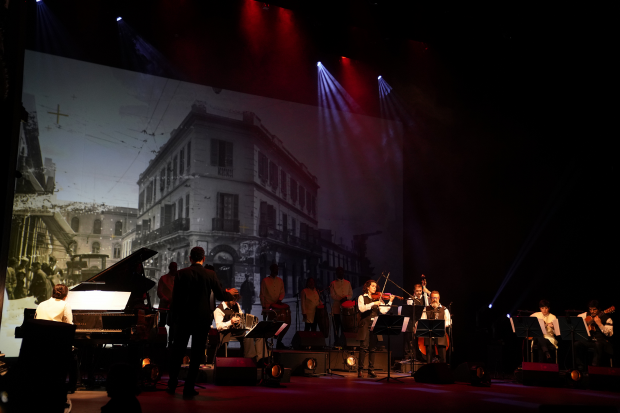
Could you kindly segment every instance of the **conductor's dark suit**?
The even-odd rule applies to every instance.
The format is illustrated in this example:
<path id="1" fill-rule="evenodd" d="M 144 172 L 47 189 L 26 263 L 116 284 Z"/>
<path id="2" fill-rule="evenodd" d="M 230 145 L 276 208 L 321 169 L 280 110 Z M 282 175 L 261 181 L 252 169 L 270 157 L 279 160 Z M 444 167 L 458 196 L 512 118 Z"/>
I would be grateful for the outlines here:
<path id="1" fill-rule="evenodd" d="M 192 264 L 191 266 L 178 271 L 173 290 L 173 296 L 171 310 L 171 316 L 175 329 L 173 347 L 173 355 L 170 367 L 170 376 L 169 387 L 176 386 L 178 375 L 190 336 L 192 336 L 189 371 L 185 383 L 185 390 L 193 390 L 200 363 L 204 356 L 204 351 L 210 327 L 213 320 L 214 303 L 211 302 L 211 292 L 219 301 L 228 301 L 233 300 L 232 295 L 223 289 L 214 271 L 205 269 L 199 264 Z"/>

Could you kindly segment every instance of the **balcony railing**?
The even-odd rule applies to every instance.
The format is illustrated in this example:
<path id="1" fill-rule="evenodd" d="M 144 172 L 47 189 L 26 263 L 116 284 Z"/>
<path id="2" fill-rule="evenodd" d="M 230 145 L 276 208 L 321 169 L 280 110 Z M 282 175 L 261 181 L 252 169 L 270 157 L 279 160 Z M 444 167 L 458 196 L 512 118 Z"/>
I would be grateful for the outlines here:
<path id="1" fill-rule="evenodd" d="M 217 231 L 230 232 L 239 233 L 240 220 L 229 219 L 217 218 L 212 218 L 212 230 Z"/>
<path id="2" fill-rule="evenodd" d="M 188 231 L 190 225 L 189 218 L 182 218 L 174 221 L 155 230 L 149 232 L 143 231 L 137 231 L 137 235 L 133 246 L 144 246 L 149 244 L 165 236 L 181 231 Z"/>
<path id="3" fill-rule="evenodd" d="M 317 238 L 309 236 L 307 240 L 305 240 L 277 229 L 266 225 L 259 225 L 259 237 L 267 238 L 281 242 L 291 246 L 306 249 L 310 249 L 317 244 Z"/>
<path id="4" fill-rule="evenodd" d="M 227 167 L 218 167 L 218 175 L 228 177 L 233 177 L 233 168 Z"/>

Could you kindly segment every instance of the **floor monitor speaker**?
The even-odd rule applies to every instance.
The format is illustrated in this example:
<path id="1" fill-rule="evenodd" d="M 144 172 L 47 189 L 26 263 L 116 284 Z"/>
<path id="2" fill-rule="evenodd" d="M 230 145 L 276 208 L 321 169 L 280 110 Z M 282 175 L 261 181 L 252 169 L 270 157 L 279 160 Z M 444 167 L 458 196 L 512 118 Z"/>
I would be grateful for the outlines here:
<path id="1" fill-rule="evenodd" d="M 562 384 L 562 381 L 559 372 L 559 366 L 554 363 L 545 363 L 523 362 L 522 367 L 523 385 L 542 386 L 558 386 Z"/>
<path id="2" fill-rule="evenodd" d="M 214 365 L 214 383 L 220 385 L 255 385 L 257 381 L 257 368 L 255 363 L 251 358 L 237 357 L 216 357 Z"/>
<path id="3" fill-rule="evenodd" d="M 304 349 L 317 348 L 321 348 L 325 347 L 325 338 L 321 332 L 301 331 L 297 331 L 294 336 L 292 340 L 292 344 L 293 348 L 299 350 Z"/>
<path id="4" fill-rule="evenodd" d="M 422 366 L 415 372 L 414 377 L 415 381 L 420 383 L 441 384 L 453 384 L 455 380 L 452 373 L 447 363 L 431 363 Z"/>

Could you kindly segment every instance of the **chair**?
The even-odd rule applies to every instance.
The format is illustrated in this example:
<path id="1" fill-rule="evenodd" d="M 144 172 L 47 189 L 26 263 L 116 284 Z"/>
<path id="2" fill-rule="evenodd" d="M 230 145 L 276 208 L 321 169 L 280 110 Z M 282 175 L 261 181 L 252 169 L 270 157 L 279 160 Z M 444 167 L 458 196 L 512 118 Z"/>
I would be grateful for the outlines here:
<path id="1" fill-rule="evenodd" d="M 534 362 L 534 349 L 538 349 L 536 341 L 532 339 L 531 342 L 531 343 L 530 361 L 533 362 Z M 558 359 L 558 352 L 559 354 L 558 348 L 555 348 L 554 354 L 555 352 L 555 364 L 559 364 Z"/>

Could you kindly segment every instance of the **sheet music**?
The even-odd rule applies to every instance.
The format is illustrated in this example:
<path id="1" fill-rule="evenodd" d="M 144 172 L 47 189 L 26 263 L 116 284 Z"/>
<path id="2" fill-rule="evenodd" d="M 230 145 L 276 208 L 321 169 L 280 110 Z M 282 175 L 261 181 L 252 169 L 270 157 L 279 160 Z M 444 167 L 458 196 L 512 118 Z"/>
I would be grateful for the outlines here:
<path id="1" fill-rule="evenodd" d="M 543 335 L 548 333 L 547 332 L 546 324 L 543 319 L 538 319 L 539 324 L 543 333 Z"/>
<path id="2" fill-rule="evenodd" d="M 72 310 L 114 311 L 123 311 L 125 308 L 132 292 L 112 291 L 71 291 L 67 296 L 67 303 L 71 306 Z"/>
<path id="3" fill-rule="evenodd" d="M 553 324 L 554 332 L 555 336 L 561 336 L 560 331 L 559 323 L 557 317 L 554 321 L 553 319 Z"/>
<path id="4" fill-rule="evenodd" d="M 373 331 L 378 318 L 379 317 L 375 317 L 371 326 L 370 330 Z"/>
<path id="5" fill-rule="evenodd" d="M 409 317 L 405 317 L 403 322 L 403 326 L 401 332 L 406 332 L 407 326 L 409 321 Z"/>

